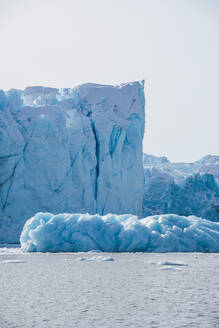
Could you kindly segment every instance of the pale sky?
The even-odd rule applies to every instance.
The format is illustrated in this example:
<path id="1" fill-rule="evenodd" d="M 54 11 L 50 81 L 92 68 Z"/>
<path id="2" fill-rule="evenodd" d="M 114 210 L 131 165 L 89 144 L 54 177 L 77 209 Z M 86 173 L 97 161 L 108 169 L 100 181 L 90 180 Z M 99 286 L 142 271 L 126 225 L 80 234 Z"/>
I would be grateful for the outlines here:
<path id="1" fill-rule="evenodd" d="M 148 153 L 167 156 L 171 161 L 194 161 L 207 154 L 219 154 L 219 0 L 0 0 L 0 88 L 6 90 L 13 88 L 22 89 L 27 86 L 40 85 L 55 87 L 71 87 L 88 82 L 114 84 L 145 79 L 146 107 L 146 128 L 144 142 L 144 151 Z"/>

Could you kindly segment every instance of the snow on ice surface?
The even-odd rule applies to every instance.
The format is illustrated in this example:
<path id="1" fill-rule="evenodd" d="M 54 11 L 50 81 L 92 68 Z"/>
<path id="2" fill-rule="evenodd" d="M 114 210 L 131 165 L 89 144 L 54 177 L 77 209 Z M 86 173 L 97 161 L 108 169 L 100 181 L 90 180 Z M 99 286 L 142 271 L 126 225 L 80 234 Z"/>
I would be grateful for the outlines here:
<path id="1" fill-rule="evenodd" d="M 84 214 L 62 214 L 54 215 L 50 213 L 38 213 L 27 221 L 24 227 L 20 238 L 21 248 L 24 252 L 85 252 L 93 250 L 99 250 L 103 252 L 219 252 L 219 223 L 212 222 L 195 216 L 185 217 L 171 214 L 167 215 L 158 215 L 139 220 L 134 215 L 116 215 L 108 214 L 104 216 Z"/>
<path id="2" fill-rule="evenodd" d="M 102 215 L 108 213 L 130 213 L 141 216 L 142 206 L 144 177 L 142 159 L 142 141 L 144 133 L 145 118 L 144 105 L 144 82 L 134 82 L 117 86 L 101 85 L 91 83 L 82 85 L 71 89 L 59 89 L 43 87 L 29 87 L 24 90 L 11 90 L 7 92 L 0 91 L 0 242 L 18 242 L 22 228 L 27 218 L 40 211 L 59 213 L 67 212 L 74 213 L 98 213 Z"/>

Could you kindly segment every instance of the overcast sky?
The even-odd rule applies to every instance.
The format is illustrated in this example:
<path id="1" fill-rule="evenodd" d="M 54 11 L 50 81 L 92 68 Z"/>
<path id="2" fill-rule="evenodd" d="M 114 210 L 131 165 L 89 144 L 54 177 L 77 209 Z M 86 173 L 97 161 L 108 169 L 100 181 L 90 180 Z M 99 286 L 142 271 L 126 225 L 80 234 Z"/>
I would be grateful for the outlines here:
<path id="1" fill-rule="evenodd" d="M 219 154 L 219 0 L 0 0 L 0 88 L 7 90 L 11 88 L 21 89 L 31 85 L 40 85 L 56 87 L 71 87 L 88 82 L 112 84 L 145 79 L 146 105 L 146 131 L 144 141 L 144 151 L 157 155 L 166 155 L 171 161 L 194 161 L 207 154 Z"/>

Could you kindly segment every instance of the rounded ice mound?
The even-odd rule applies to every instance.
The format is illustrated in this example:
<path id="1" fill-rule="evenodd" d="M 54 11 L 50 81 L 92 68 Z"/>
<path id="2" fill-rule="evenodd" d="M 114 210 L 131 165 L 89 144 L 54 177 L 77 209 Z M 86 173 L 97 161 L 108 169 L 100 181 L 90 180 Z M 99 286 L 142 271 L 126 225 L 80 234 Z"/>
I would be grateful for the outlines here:
<path id="1" fill-rule="evenodd" d="M 94 249 L 104 252 L 219 252 L 219 223 L 217 223 L 193 216 L 187 217 L 171 214 L 161 215 L 157 215 L 138 220 L 136 216 L 130 215 L 118 215 L 108 214 L 104 216 L 84 214 L 62 214 L 54 215 L 50 213 L 38 213 L 27 221 L 23 229 L 20 239 L 21 245 L 21 249 L 26 252 L 86 252 Z"/>

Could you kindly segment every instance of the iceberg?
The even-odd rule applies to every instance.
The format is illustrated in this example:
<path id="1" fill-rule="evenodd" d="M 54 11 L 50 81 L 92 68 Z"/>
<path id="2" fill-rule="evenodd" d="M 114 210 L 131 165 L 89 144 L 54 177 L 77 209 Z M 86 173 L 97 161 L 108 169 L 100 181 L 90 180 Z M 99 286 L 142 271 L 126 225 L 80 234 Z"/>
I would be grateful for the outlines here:
<path id="1" fill-rule="evenodd" d="M 136 216 L 130 215 L 118 215 L 108 214 L 103 216 L 86 214 L 59 214 L 55 215 L 50 213 L 38 213 L 27 221 L 24 227 L 20 238 L 21 248 L 22 252 L 86 252 L 94 250 L 104 252 L 219 252 L 219 223 L 212 222 L 204 219 L 193 216 L 187 217 L 170 214 L 153 216 L 139 220 Z"/>
<path id="2" fill-rule="evenodd" d="M 25 220 L 40 211 L 58 213 L 65 212 L 99 214 L 114 213 L 119 214 L 130 213 L 141 218 L 144 182 L 144 177 L 142 159 L 142 142 L 144 133 L 145 117 L 144 81 L 112 86 L 89 83 L 73 88 L 60 89 L 44 87 L 28 87 L 24 90 L 12 90 L 5 92 L 0 90 L 0 242 L 18 242 Z"/>

